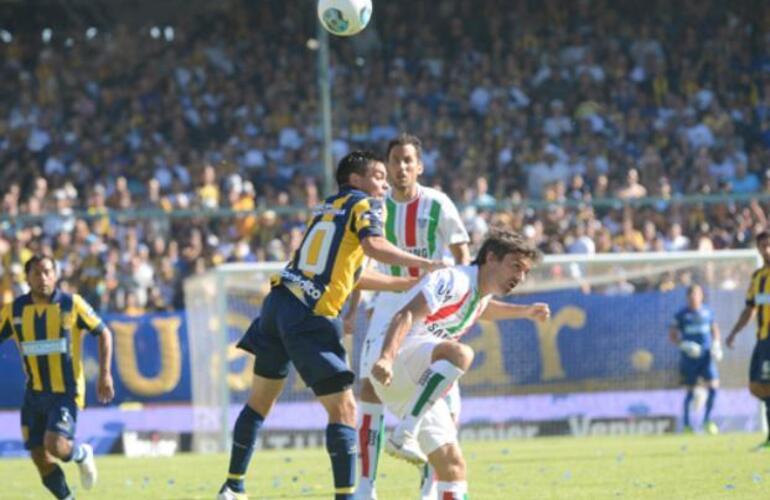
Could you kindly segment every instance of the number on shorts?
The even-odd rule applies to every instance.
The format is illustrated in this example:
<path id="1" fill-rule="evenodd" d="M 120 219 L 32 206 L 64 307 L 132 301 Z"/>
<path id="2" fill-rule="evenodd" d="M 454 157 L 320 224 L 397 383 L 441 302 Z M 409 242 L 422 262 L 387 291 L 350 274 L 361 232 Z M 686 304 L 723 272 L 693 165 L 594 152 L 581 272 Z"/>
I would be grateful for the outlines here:
<path id="1" fill-rule="evenodd" d="M 300 270 L 317 274 L 322 273 L 326 267 L 336 227 L 334 223 L 329 221 L 318 221 L 310 230 L 300 251 L 298 266 Z"/>

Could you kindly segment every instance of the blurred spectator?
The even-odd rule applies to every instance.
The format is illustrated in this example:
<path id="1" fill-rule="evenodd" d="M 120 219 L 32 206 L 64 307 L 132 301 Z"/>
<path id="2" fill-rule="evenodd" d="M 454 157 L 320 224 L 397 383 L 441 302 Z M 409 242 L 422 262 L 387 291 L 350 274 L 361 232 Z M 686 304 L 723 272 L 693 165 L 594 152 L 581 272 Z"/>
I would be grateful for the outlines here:
<path id="1" fill-rule="evenodd" d="M 680 251 L 750 246 L 754 235 L 767 224 L 768 202 L 680 203 L 680 195 L 770 194 L 770 67 L 768 63 L 767 12 L 752 3 L 682 0 L 671 16 L 670 5 L 630 2 L 525 2 L 445 0 L 436 8 L 394 0 L 379 10 L 364 39 L 331 40 L 335 161 L 355 146 L 382 150 L 387 140 L 403 129 L 423 139 L 424 183 L 440 187 L 459 204 L 474 245 L 494 225 L 519 230 L 546 252 Z M 20 289 L 22 264 L 34 250 L 52 253 L 62 269 L 63 281 L 101 309 L 135 311 L 181 308 L 183 279 L 224 261 L 284 260 L 298 247 L 308 209 L 319 204 L 322 168 L 314 53 L 304 42 L 316 26 L 315 14 L 300 2 L 235 2 L 225 5 L 191 1 L 190 11 L 174 14 L 174 39 L 148 37 L 148 26 L 112 24 L 91 41 L 62 18 L 50 43 L 40 40 L 40 26 L 21 27 L 10 43 L 1 46 L 0 161 L 3 173 L 0 231 L 0 291 L 5 299 Z M 639 198 L 657 197 L 651 207 L 639 207 Z"/>

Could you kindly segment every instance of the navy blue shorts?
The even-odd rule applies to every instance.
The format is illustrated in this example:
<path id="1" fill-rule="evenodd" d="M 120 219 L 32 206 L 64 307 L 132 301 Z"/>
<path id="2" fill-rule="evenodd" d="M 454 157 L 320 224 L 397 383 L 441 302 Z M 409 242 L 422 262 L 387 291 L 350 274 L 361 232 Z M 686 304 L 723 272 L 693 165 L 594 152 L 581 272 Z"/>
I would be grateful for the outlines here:
<path id="1" fill-rule="evenodd" d="M 752 382 L 770 384 L 770 342 L 766 341 L 756 343 L 752 354 L 749 373 L 749 380 Z"/>
<path id="2" fill-rule="evenodd" d="M 711 358 L 710 351 L 706 350 L 700 358 L 691 358 L 682 354 L 680 361 L 680 373 L 683 384 L 689 386 L 695 386 L 699 378 L 701 378 L 706 381 L 718 380 L 719 376 L 716 364 Z"/>
<path id="3" fill-rule="evenodd" d="M 74 440 L 78 410 L 74 396 L 70 395 L 27 390 L 21 410 L 21 424 L 25 449 L 30 449 L 43 446 L 45 432 L 50 431 L 61 435 L 70 440 Z"/>
<path id="4" fill-rule="evenodd" d="M 263 303 L 260 317 L 251 324 L 239 346 L 255 354 L 254 373 L 265 378 L 280 379 L 287 377 L 289 362 L 293 363 L 304 382 L 318 396 L 340 392 L 352 386 L 354 375 L 347 363 L 345 350 L 341 341 L 342 333 L 342 323 L 339 319 L 316 315 L 284 286 L 277 286 L 272 289 Z"/>

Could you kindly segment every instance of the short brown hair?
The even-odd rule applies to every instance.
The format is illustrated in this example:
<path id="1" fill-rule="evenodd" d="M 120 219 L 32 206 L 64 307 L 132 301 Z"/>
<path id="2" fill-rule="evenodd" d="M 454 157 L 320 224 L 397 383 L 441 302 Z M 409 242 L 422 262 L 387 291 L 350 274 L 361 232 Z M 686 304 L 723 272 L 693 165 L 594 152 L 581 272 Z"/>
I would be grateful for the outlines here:
<path id="1" fill-rule="evenodd" d="M 768 239 L 770 239 L 770 232 L 766 230 L 762 231 L 756 235 L 755 240 L 758 245 L 761 241 Z"/>
<path id="2" fill-rule="evenodd" d="M 411 144 L 416 150 L 418 160 L 422 161 L 422 144 L 420 139 L 414 135 L 406 133 L 402 133 L 388 143 L 386 153 L 386 160 L 389 159 L 390 152 L 396 147 L 403 147 Z"/>
<path id="3" fill-rule="evenodd" d="M 521 258 L 525 258 L 530 260 L 534 263 L 539 262 L 542 258 L 542 254 L 536 247 L 520 234 L 516 232 L 508 230 L 497 229 L 490 232 L 482 244 L 473 263 L 477 265 L 486 264 L 488 252 L 492 252 L 499 260 L 508 254 L 514 254 Z"/>

